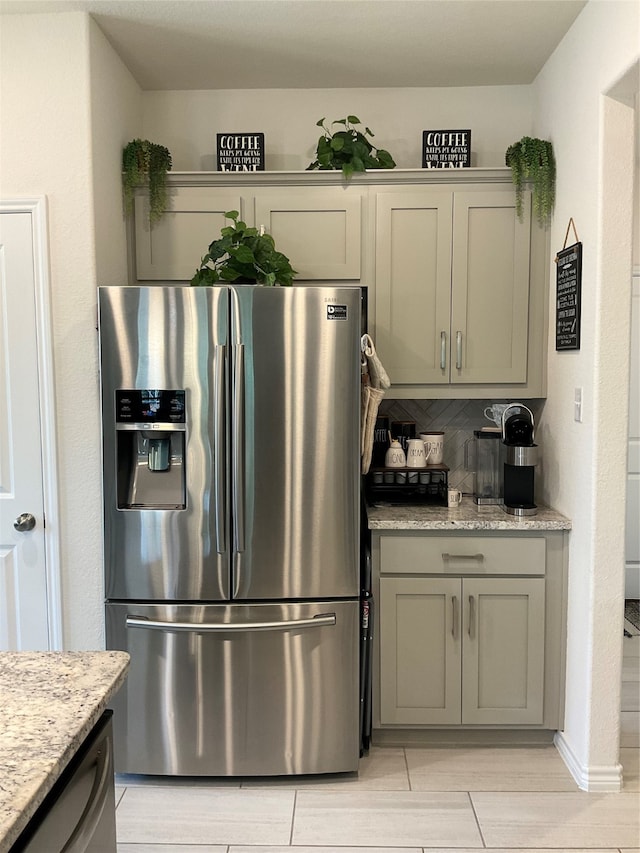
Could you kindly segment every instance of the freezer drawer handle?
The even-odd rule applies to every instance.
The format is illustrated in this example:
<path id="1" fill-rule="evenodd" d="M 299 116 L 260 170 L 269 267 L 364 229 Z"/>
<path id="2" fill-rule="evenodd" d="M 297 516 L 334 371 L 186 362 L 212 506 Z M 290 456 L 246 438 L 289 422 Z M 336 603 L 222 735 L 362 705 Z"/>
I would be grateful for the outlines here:
<path id="1" fill-rule="evenodd" d="M 336 616 L 334 612 L 329 614 L 320 614 L 311 618 L 296 620 L 265 622 L 239 623 L 207 623 L 169 622 L 147 619 L 143 617 L 126 616 L 126 628 L 142 628 L 173 632 L 210 633 L 240 633 L 264 631 L 280 631 L 303 628 L 312 628 L 328 626 L 334 626 L 336 622 Z"/>

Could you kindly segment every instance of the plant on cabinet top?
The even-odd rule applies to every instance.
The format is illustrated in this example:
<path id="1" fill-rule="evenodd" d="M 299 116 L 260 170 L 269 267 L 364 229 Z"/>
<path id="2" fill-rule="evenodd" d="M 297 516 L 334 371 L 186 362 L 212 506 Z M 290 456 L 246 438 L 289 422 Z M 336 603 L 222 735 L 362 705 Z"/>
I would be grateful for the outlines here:
<path id="1" fill-rule="evenodd" d="M 239 217 L 238 211 L 232 210 L 223 215 L 232 221 L 232 225 L 222 227 L 221 237 L 211 243 L 190 283 L 193 286 L 213 285 L 219 283 L 251 283 L 290 286 L 296 273 L 287 257 L 275 249 L 274 239 L 265 232 L 262 226 L 258 229 L 246 225 Z"/>
<path id="2" fill-rule="evenodd" d="M 345 178 L 349 179 L 354 172 L 363 172 L 367 169 L 390 169 L 395 167 L 395 162 L 388 151 L 374 148 L 367 138 L 375 136 L 369 128 L 365 127 L 363 133 L 354 126 L 360 124 L 360 120 L 354 115 L 350 115 L 345 118 L 332 122 L 332 126 L 338 124 L 344 128 L 333 133 L 325 124 L 326 119 L 322 118 L 316 124 L 325 131 L 318 141 L 315 161 L 308 166 L 307 170 L 319 169 L 328 170 L 341 169 Z"/>

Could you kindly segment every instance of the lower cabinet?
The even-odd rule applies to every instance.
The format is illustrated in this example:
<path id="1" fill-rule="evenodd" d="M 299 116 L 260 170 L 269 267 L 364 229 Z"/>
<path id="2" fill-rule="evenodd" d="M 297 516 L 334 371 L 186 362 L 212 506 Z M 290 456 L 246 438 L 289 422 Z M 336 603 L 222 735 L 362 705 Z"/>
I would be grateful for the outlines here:
<path id="1" fill-rule="evenodd" d="M 567 547 L 565 531 L 374 531 L 372 538 L 375 598 L 377 604 L 374 729 L 447 727 L 533 729 L 557 730 L 563 728 L 566 639 Z"/>
<path id="2" fill-rule="evenodd" d="M 381 723 L 398 723 L 410 725 L 437 724 L 541 725 L 543 721 L 544 632 L 544 578 L 410 578 L 382 577 L 380 583 L 380 609 Z"/>

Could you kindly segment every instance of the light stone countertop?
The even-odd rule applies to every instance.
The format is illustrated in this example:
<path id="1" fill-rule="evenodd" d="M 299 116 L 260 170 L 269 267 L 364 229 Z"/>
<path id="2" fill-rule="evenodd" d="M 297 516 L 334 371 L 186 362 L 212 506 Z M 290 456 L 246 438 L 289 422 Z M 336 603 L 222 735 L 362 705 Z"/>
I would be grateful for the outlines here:
<path id="1" fill-rule="evenodd" d="M 129 655 L 123 652 L 0 652 L 0 853 L 7 853 L 68 763 L 106 709 L 108 701 L 124 682 L 129 664 Z"/>
<path id="2" fill-rule="evenodd" d="M 571 529 L 571 521 L 550 507 L 538 506 L 537 515 L 519 518 L 508 514 L 501 506 L 493 505 L 477 506 L 470 497 L 464 497 L 460 507 L 452 509 L 431 504 L 393 506 L 378 502 L 367 506 L 368 526 L 370 530 L 479 531 L 566 531 Z"/>

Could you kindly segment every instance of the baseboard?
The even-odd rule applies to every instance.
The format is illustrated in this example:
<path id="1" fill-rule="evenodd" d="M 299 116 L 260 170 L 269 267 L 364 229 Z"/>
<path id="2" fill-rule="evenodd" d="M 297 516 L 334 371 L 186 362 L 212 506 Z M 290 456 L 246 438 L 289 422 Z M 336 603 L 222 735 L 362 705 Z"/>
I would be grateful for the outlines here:
<path id="1" fill-rule="evenodd" d="M 457 746 L 469 745 L 488 746 L 542 746 L 552 744 L 554 732 L 550 730 L 467 729 L 455 728 L 449 729 L 436 728 L 432 729 L 374 729 L 371 742 L 376 746 L 418 747 Z"/>
<path id="2" fill-rule="evenodd" d="M 554 738 L 555 745 L 559 753 L 580 789 L 589 792 L 618 792 L 622 790 L 622 766 L 618 764 L 609 766 L 586 766 L 581 764 L 565 738 L 562 732 L 557 732 Z"/>

